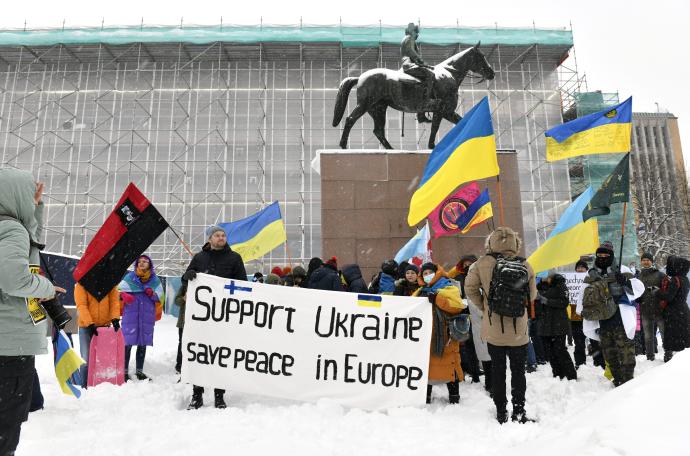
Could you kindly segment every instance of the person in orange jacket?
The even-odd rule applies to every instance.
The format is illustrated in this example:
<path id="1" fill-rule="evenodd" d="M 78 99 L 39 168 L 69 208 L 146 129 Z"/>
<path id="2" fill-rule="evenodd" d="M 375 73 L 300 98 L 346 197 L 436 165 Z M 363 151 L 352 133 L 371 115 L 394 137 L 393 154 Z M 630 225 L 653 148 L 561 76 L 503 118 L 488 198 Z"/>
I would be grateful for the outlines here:
<path id="1" fill-rule="evenodd" d="M 98 334 L 97 328 L 112 325 L 117 332 L 120 328 L 120 298 L 118 288 L 113 288 L 103 299 L 99 301 L 85 289 L 81 284 L 76 283 L 74 293 L 75 303 L 78 311 L 79 337 L 80 352 L 82 358 L 87 362 L 79 369 L 84 387 L 86 387 L 88 375 L 88 367 L 90 346 L 92 337 Z"/>

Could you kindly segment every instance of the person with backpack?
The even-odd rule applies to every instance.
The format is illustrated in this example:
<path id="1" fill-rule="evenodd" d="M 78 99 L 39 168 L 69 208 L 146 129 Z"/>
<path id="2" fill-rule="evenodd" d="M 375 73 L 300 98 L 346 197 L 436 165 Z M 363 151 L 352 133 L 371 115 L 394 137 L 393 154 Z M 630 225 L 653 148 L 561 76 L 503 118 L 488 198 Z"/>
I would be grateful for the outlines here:
<path id="1" fill-rule="evenodd" d="M 628 295 L 633 293 L 631 281 L 633 274 L 612 270 L 615 263 L 613 246 L 610 242 L 606 241 L 596 250 L 594 268 L 590 270 L 584 281 L 586 285 L 583 291 L 582 304 L 578 308 L 579 312 L 587 325 L 583 324 L 583 331 L 591 338 L 595 340 L 598 336 L 604 359 L 610 369 L 615 386 L 620 386 L 633 378 L 635 366 L 635 348 L 633 339 L 635 330 L 635 307 Z M 620 308 L 625 305 L 625 322 Z"/>
<path id="2" fill-rule="evenodd" d="M 511 371 L 511 387 L 513 408 L 511 419 L 516 422 L 523 423 L 534 421 L 527 417 L 525 410 L 525 396 L 526 388 L 525 367 L 528 337 L 527 330 L 528 315 L 527 308 L 529 303 L 537 297 L 534 271 L 524 258 L 517 256 L 521 246 L 521 240 L 515 231 L 507 227 L 499 227 L 488 236 L 485 243 L 486 254 L 470 267 L 465 283 L 465 291 L 469 299 L 483 311 L 482 339 L 487 341 L 491 359 L 493 400 L 496 407 L 496 419 L 501 424 L 508 422 L 506 388 L 506 357 L 508 358 Z"/>
<path id="3" fill-rule="evenodd" d="M 666 271 L 667 276 L 662 280 L 660 289 L 656 291 L 656 296 L 660 300 L 665 328 L 665 332 L 663 340 L 664 356 L 664 362 L 668 362 L 673 356 L 674 352 L 681 351 L 690 346 L 690 337 L 689 328 L 690 310 L 687 304 L 687 298 L 690 287 L 690 282 L 687 275 L 690 270 L 690 263 L 687 259 L 676 256 L 669 256 L 667 260 Z"/>
<path id="4" fill-rule="evenodd" d="M 427 297 L 432 306 L 433 324 L 431 343 L 430 349 L 431 353 L 429 365 L 429 380 L 426 400 L 427 404 L 431 403 L 431 398 L 433 385 L 446 383 L 448 391 L 450 404 L 459 404 L 459 381 L 463 380 L 464 376 L 461 366 L 459 342 L 452 338 L 449 330 L 450 318 L 460 313 L 465 307 L 460 295 L 460 290 L 446 276 L 445 272 L 436 264 L 430 262 L 422 265 L 420 287 L 412 296 Z"/>
<path id="5" fill-rule="evenodd" d="M 566 347 L 566 337 L 570 330 L 570 324 L 567 313 L 567 309 L 570 304 L 569 295 L 564 276 L 555 273 L 550 275 L 538 285 L 539 297 L 536 302 L 536 322 L 542 342 L 552 369 L 553 376 L 562 379 L 577 380 L 577 373 Z"/>

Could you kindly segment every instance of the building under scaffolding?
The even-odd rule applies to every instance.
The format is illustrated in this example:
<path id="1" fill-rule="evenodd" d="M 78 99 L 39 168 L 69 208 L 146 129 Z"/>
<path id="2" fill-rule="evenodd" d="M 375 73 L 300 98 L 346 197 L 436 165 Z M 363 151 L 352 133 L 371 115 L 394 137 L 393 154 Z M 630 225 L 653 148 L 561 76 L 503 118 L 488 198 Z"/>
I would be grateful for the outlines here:
<path id="1" fill-rule="evenodd" d="M 129 181 L 135 182 L 195 250 L 202 244 L 204 226 L 247 216 L 274 200 L 280 201 L 288 237 L 288 245 L 273 252 L 247 271 L 321 256 L 320 195 L 319 178 L 309 165 L 317 150 L 337 148 L 341 130 L 331 127 L 335 96 L 340 80 L 375 67 L 398 68 L 403 26 L 350 26 L 238 27 L 219 26 L 15 31 L 0 31 L 0 165 L 30 169 L 47 185 L 47 249 L 73 255 L 81 254 Z M 463 113 L 487 94 L 493 113 L 498 148 L 518 150 L 526 247 L 529 254 L 543 241 L 572 197 L 567 162 L 546 164 L 543 131 L 561 121 L 581 83 L 576 71 L 562 65 L 573 44 L 570 30 L 423 27 L 419 38 L 425 61 L 434 64 L 478 42 L 497 74 L 491 83 L 467 79 L 461 88 L 458 112 Z M 416 124 L 412 115 L 389 111 L 386 135 L 396 149 L 424 148 L 428 140 L 429 124 Z M 190 258 L 172 233 L 166 233 L 149 250 L 161 273 L 178 274 Z M 349 147 L 354 149 L 379 147 L 370 118 L 363 118 L 352 130 Z M 443 135 L 451 126 L 444 122 L 438 135 Z"/>

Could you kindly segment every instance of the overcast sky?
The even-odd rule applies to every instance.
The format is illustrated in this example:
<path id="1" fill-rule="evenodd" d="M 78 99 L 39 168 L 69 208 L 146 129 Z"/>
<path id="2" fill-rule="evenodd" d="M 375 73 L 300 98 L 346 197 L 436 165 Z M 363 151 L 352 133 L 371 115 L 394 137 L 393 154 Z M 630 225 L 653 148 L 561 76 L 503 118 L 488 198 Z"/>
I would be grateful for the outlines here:
<path id="1" fill-rule="evenodd" d="M 457 18 L 461 26 L 525 26 L 570 28 L 572 22 L 579 73 L 586 74 L 589 89 L 619 93 L 622 100 L 633 94 L 635 112 L 646 111 L 667 110 L 678 116 L 687 169 L 690 164 L 690 1 L 670 0 L 643 1 L 603 0 L 522 0 L 465 1 L 439 0 L 435 1 L 345 0 L 261 0 L 257 1 L 179 0 L 24 0 L 4 2 L 0 27 L 9 28 L 34 27 L 61 27 L 64 19 L 66 27 L 83 26 L 100 26 L 103 19 L 106 25 L 139 25 L 143 17 L 145 24 L 179 24 L 182 17 L 185 24 L 218 24 L 222 15 L 224 23 L 257 24 L 263 16 L 263 23 L 298 24 L 301 18 L 305 24 L 334 24 L 341 21 L 351 24 L 374 24 L 381 20 L 385 24 L 402 24 L 419 19 L 422 25 L 454 25 Z"/>

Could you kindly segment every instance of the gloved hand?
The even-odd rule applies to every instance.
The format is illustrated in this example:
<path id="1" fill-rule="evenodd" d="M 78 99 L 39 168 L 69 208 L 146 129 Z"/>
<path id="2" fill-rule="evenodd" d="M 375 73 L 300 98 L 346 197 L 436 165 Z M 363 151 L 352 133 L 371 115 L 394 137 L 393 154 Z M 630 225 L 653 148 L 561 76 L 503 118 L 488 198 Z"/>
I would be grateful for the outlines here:
<path id="1" fill-rule="evenodd" d="M 87 329 L 89 332 L 91 337 L 97 336 L 98 334 L 97 328 L 95 324 L 92 324 L 88 326 Z"/>
<path id="2" fill-rule="evenodd" d="M 188 282 L 191 281 L 195 280 L 196 276 L 197 276 L 197 272 L 193 270 L 187 270 L 183 276 L 183 279 Z"/>
<path id="3" fill-rule="evenodd" d="M 111 321 L 115 332 L 116 332 L 120 330 L 120 323 L 119 319 L 114 319 L 112 320 Z"/>
<path id="4" fill-rule="evenodd" d="M 135 301 L 135 297 L 132 295 L 126 292 L 120 292 L 120 297 L 124 304 L 130 304 Z"/>
<path id="5" fill-rule="evenodd" d="M 615 277 L 616 283 L 617 283 L 622 286 L 625 286 L 628 279 L 627 279 L 625 275 L 619 272 L 617 272 L 615 273 Z"/>
<path id="6" fill-rule="evenodd" d="M 152 289 L 153 288 L 147 287 L 144 291 L 148 297 L 152 297 L 154 293 Z"/>
<path id="7" fill-rule="evenodd" d="M 435 302 L 437 295 L 436 293 L 429 293 L 427 296 L 429 301 L 431 304 L 435 304 Z"/>

